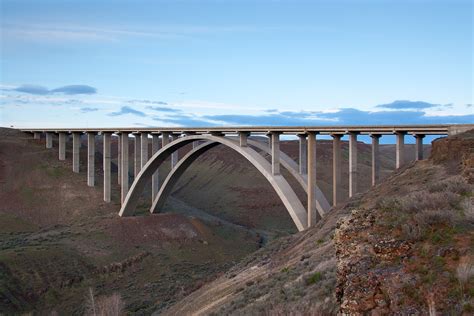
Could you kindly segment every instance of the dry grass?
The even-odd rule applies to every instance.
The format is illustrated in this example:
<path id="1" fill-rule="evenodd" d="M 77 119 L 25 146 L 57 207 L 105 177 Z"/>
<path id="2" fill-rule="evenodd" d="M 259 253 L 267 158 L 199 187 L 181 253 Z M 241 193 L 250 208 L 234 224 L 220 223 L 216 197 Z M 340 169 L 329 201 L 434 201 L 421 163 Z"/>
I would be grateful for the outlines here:
<path id="1" fill-rule="evenodd" d="M 88 298 L 86 311 L 84 315 L 91 316 L 91 315 L 96 316 L 120 316 L 123 312 L 124 304 L 121 297 L 119 293 L 115 293 L 109 296 L 95 297 L 91 288 L 89 288 L 89 294 Z"/>

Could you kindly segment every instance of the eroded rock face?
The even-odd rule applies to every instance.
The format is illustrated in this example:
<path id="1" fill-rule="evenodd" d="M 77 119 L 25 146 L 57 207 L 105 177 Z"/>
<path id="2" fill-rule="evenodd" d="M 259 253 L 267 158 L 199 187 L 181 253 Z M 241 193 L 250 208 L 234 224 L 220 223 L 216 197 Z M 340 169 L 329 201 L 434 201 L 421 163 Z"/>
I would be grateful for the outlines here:
<path id="1" fill-rule="evenodd" d="M 424 314 L 420 307 L 405 300 L 406 288 L 415 288 L 417 283 L 417 276 L 406 272 L 405 268 L 402 263 L 405 258 L 411 256 L 412 246 L 410 242 L 394 238 L 389 230 L 381 232 L 376 225 L 377 219 L 374 210 L 353 210 L 351 215 L 340 220 L 336 228 L 334 239 L 338 261 L 337 268 L 337 277 L 336 298 L 341 305 L 340 314 L 345 315 L 363 315 L 408 314 L 413 315 Z"/>

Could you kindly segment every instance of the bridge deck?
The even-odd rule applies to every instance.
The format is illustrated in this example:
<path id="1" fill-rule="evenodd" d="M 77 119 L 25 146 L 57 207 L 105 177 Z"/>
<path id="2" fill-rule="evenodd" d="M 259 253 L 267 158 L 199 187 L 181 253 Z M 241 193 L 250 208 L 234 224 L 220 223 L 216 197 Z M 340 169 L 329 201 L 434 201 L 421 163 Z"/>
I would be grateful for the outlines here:
<path id="1" fill-rule="evenodd" d="M 370 134 L 383 134 L 406 133 L 412 134 L 439 135 L 448 134 L 453 128 L 458 129 L 469 129 L 474 128 L 474 124 L 455 125 L 451 124 L 438 124 L 434 125 L 381 125 L 347 126 L 264 126 L 212 127 L 133 127 L 107 128 L 22 128 L 21 131 L 26 132 L 78 132 L 99 133 L 108 132 L 117 133 L 121 132 L 138 133 L 143 132 L 155 134 L 160 134 L 164 132 L 175 133 L 190 133 L 203 134 L 220 132 L 227 134 L 235 134 L 241 132 L 250 132 L 256 134 L 265 134 L 275 132 L 286 134 L 304 134 L 310 132 L 322 134 L 345 134 L 349 133 Z"/>

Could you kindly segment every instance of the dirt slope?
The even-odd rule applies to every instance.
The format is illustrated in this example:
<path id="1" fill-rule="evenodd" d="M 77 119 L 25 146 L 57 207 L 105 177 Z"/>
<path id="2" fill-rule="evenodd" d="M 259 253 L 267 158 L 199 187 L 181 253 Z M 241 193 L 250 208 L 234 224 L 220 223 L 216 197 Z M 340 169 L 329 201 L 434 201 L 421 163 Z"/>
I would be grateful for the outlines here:
<path id="1" fill-rule="evenodd" d="M 356 196 L 345 205 L 335 209 L 314 228 L 307 231 L 278 239 L 248 257 L 219 278 L 190 295 L 165 311 L 165 315 L 204 314 L 233 314 L 238 315 L 261 314 L 268 315 L 301 314 L 322 315 L 335 314 L 341 311 L 348 314 L 359 315 L 368 313 L 428 315 L 429 311 L 437 310 L 444 314 L 469 314 L 473 307 L 473 228 L 474 222 L 472 178 L 465 178 L 466 174 L 472 174 L 473 131 L 459 136 L 436 141 L 431 159 L 411 164 L 393 174 L 369 192 Z"/>

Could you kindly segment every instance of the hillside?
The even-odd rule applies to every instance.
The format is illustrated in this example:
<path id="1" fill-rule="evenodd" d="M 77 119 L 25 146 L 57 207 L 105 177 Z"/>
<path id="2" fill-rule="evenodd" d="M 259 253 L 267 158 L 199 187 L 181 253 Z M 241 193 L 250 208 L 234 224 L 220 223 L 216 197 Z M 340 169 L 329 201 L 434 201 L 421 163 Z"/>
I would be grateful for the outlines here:
<path id="1" fill-rule="evenodd" d="M 81 152 L 81 171 L 78 175 L 71 171 L 72 141 L 67 142 L 67 161 L 57 161 L 57 140 L 52 151 L 44 148 L 44 140 L 33 140 L 30 136 L 11 129 L 0 129 L 0 215 L 0 309 L 1 313 L 19 313 L 32 311 L 44 313 L 55 311 L 68 314 L 80 314 L 87 309 L 90 289 L 99 300 L 120 296 L 126 311 L 141 315 L 164 310 L 208 282 L 218 277 L 244 258 L 251 260 L 254 251 L 277 236 L 288 236 L 269 245 L 270 252 L 295 239 L 287 233 L 296 232 L 291 219 L 264 178 L 239 156 L 224 148 L 216 147 L 201 157 L 186 171 L 161 214 L 123 218 L 116 216 L 119 208 L 119 187 L 116 183 L 116 164 L 112 168 L 112 204 L 102 202 L 101 143 L 98 137 L 96 161 L 97 185 L 93 188 L 87 187 L 85 174 L 86 166 L 85 138 Z M 319 184 L 330 198 L 331 142 L 320 140 L 318 150 L 318 170 Z M 390 173 L 394 165 L 394 146 L 382 146 L 382 168 L 384 176 Z M 370 146 L 359 142 L 360 168 L 368 171 L 370 164 Z M 297 142 L 282 142 L 282 149 L 296 159 Z M 150 202 L 148 196 L 140 206 L 144 214 Z M 322 231 L 316 239 L 321 244 L 328 238 Z M 367 188 L 369 180 L 367 176 L 360 179 L 361 186 Z M 117 143 L 113 140 L 112 153 L 115 162 Z M 343 142 L 343 158 L 347 160 L 347 144 Z M 310 243 L 296 247 L 291 251 L 312 247 Z M 413 146 L 407 146 L 407 155 L 413 156 Z M 167 173 L 166 166 L 160 170 L 163 178 Z M 129 152 L 133 153 L 133 141 Z M 243 196 L 248 200 L 241 204 Z M 323 251 L 316 248 L 310 251 Z"/>
<path id="2" fill-rule="evenodd" d="M 306 231 L 278 239 L 251 255 L 228 271 L 224 275 L 185 298 L 166 311 L 165 315 L 204 314 L 225 314 L 246 315 L 250 314 L 283 315 L 311 314 L 322 315 L 335 314 L 340 311 L 346 314 L 402 314 L 427 315 L 434 312 L 445 314 L 467 315 L 473 313 L 474 263 L 474 210 L 473 205 L 474 131 L 434 141 L 433 154 L 429 160 L 413 163 L 391 175 L 379 185 L 365 194 L 360 194 L 330 213 L 315 227 Z"/>

